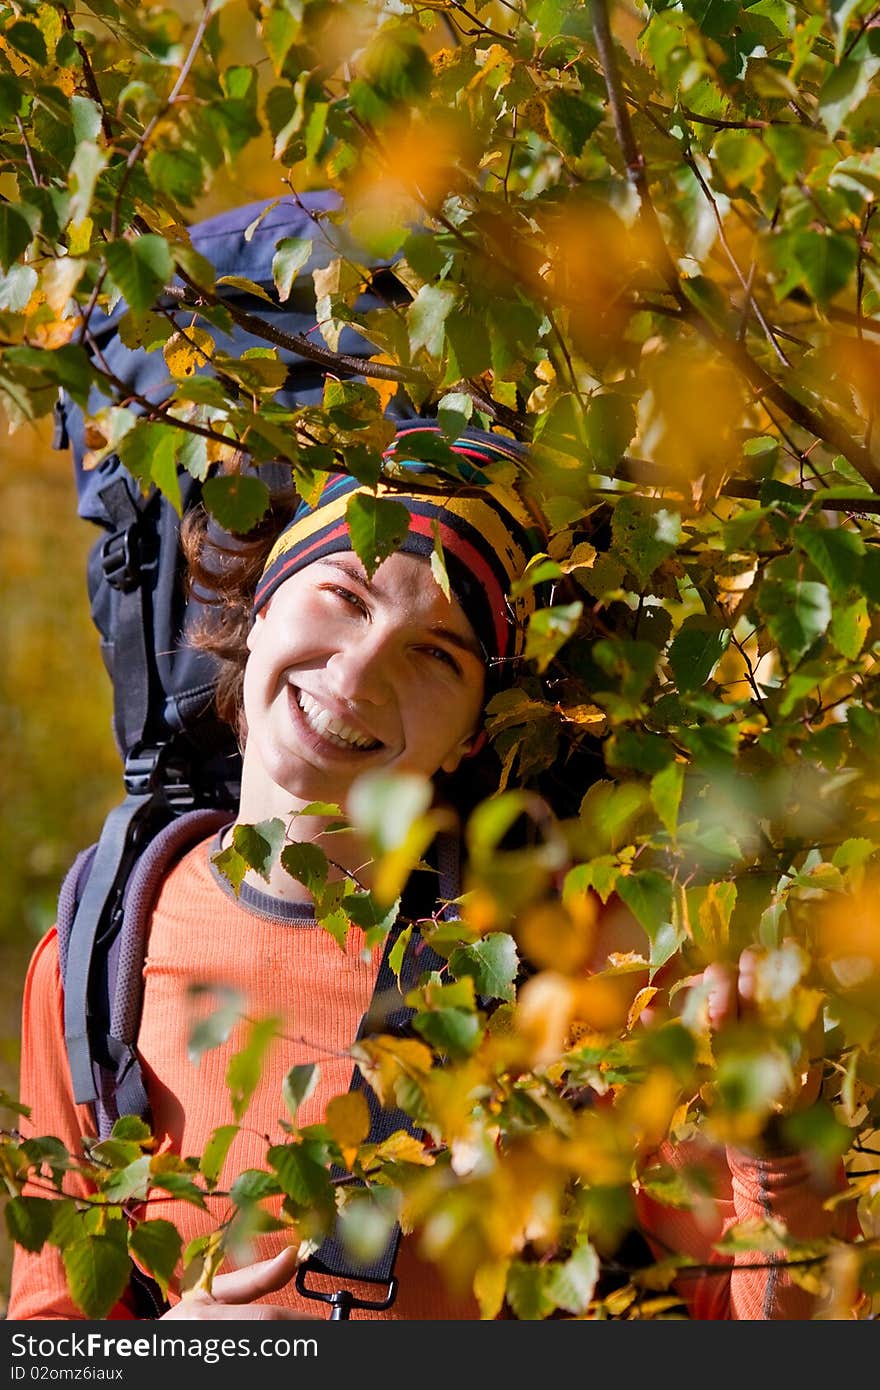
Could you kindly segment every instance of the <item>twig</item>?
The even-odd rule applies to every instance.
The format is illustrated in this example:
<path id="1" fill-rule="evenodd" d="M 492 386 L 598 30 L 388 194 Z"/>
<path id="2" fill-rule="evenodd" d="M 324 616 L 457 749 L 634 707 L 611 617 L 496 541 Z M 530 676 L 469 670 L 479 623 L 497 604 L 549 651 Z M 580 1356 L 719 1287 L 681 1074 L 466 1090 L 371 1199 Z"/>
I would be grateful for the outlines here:
<path id="1" fill-rule="evenodd" d="M 102 131 L 107 142 L 112 143 L 114 139 L 110 116 L 105 107 L 90 60 L 87 50 L 79 40 L 74 38 L 74 42 L 82 62 L 84 79 L 90 96 L 100 110 Z M 65 6 L 60 6 L 64 25 L 71 35 L 75 35 L 75 28 L 71 15 Z"/>
<path id="2" fill-rule="evenodd" d="M 190 299 L 183 290 L 175 286 L 165 287 L 165 295 L 179 301 L 184 308 L 199 309 L 199 303 L 222 307 L 228 312 L 233 321 L 253 335 L 335 371 L 350 372 L 382 380 L 425 383 L 424 374 L 415 370 L 384 363 L 373 362 L 367 358 L 333 352 L 314 343 L 306 335 L 285 333 L 258 316 L 229 303 L 227 299 L 199 285 L 178 265 L 178 273 L 196 299 Z"/>
<path id="3" fill-rule="evenodd" d="M 189 50 L 170 93 L 164 103 L 154 114 L 129 153 L 114 203 L 111 219 L 111 239 L 115 240 L 118 235 L 121 203 L 133 169 L 159 123 L 175 103 L 188 78 L 212 15 L 213 0 L 205 0 L 203 12 L 198 24 Z"/>
<path id="4" fill-rule="evenodd" d="M 35 187 L 44 187 L 44 180 L 37 170 L 27 135 L 20 117 L 16 113 L 15 120 L 16 124 L 22 143 L 28 168 Z"/>

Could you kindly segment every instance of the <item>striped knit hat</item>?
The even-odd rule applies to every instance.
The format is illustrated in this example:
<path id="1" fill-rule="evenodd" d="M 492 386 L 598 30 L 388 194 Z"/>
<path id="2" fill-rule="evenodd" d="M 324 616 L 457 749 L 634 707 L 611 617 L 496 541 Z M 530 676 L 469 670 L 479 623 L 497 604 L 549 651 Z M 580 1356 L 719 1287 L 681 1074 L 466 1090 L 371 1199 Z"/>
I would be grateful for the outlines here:
<path id="1" fill-rule="evenodd" d="M 522 461 L 526 452 L 516 441 L 479 430 L 468 431 L 448 446 L 459 459 L 463 481 L 439 474 L 429 466 L 407 456 L 407 438 L 416 432 L 441 434 L 436 426 L 418 420 L 402 426 L 383 458 L 396 469 L 405 468 L 413 480 L 412 493 L 402 492 L 380 483 L 376 489 L 362 485 L 347 474 L 329 474 L 315 507 L 302 503 L 272 549 L 256 591 L 253 611 L 258 613 L 282 582 L 315 560 L 353 549 L 346 516 L 348 502 L 355 493 L 394 498 L 409 511 L 409 529 L 400 551 L 429 558 L 435 547 L 435 524 L 439 531 L 450 588 L 467 616 L 489 661 L 522 655 L 527 617 L 536 608 L 533 589 L 510 598 L 510 585 L 521 576 L 530 558 L 544 547 L 546 538 L 539 518 L 511 486 L 493 483 L 484 468 L 500 461 Z M 432 490 L 418 491 L 419 475 L 432 484 Z"/>

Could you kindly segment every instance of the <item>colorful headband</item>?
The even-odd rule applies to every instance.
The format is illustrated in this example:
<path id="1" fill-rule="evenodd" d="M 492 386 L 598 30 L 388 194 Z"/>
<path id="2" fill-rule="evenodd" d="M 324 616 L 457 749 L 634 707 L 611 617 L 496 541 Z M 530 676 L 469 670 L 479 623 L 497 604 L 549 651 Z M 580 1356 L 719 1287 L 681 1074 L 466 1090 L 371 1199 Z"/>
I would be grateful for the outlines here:
<path id="1" fill-rule="evenodd" d="M 383 458 L 413 475 L 413 491 L 405 494 L 381 482 L 375 490 L 342 473 L 329 475 L 315 507 L 301 504 L 269 554 L 255 597 L 254 612 L 258 613 L 282 582 L 314 560 L 353 549 L 345 514 L 350 497 L 359 493 L 394 498 L 410 511 L 409 531 L 399 550 L 429 558 L 435 547 L 435 524 L 440 534 L 450 588 L 469 619 L 489 660 L 522 655 L 527 617 L 536 608 L 533 590 L 511 598 L 509 589 L 544 543 L 539 521 L 512 487 L 493 483 L 485 468 L 500 461 L 522 461 L 525 451 L 515 440 L 471 430 L 448 446 L 466 465 L 464 482 L 442 476 L 423 463 L 407 457 L 407 437 L 416 432 L 440 434 L 438 427 L 419 421 L 402 426 Z M 420 474 L 435 487 L 420 493 L 417 488 Z M 449 488 L 438 493 L 437 484 Z"/>

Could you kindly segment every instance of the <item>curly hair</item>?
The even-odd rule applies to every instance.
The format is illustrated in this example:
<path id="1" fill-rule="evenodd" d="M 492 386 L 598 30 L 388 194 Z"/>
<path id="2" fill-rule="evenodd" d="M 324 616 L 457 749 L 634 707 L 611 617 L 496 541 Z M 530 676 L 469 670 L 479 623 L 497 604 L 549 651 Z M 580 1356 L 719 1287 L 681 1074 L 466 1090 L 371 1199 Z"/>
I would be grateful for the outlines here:
<path id="1" fill-rule="evenodd" d="M 191 644 L 213 656 L 217 667 L 215 701 L 218 715 L 234 729 L 241 743 L 247 734 L 243 698 L 244 671 L 248 656 L 247 639 L 252 623 L 254 593 L 273 543 L 291 519 L 299 499 L 291 482 L 277 482 L 270 492 L 270 504 L 262 520 L 244 536 L 223 532 L 201 503 L 184 516 L 181 526 L 181 545 L 187 567 L 187 593 L 198 602 L 201 616 L 187 636 Z"/>

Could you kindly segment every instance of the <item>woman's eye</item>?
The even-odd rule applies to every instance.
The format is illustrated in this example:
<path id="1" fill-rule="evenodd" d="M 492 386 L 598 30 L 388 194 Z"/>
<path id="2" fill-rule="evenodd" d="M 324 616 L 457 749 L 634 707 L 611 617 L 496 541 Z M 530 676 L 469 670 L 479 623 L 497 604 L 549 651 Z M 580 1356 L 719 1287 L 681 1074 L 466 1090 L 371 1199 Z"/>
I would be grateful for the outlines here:
<path id="1" fill-rule="evenodd" d="M 361 612 L 366 613 L 367 611 L 366 605 L 359 595 L 352 591 L 341 586 L 331 585 L 327 585 L 326 590 L 345 603 Z"/>
<path id="2" fill-rule="evenodd" d="M 452 669 L 457 674 L 461 674 L 461 668 L 459 664 L 452 654 L 448 650 L 438 647 L 426 647 L 422 649 L 429 656 Z"/>

